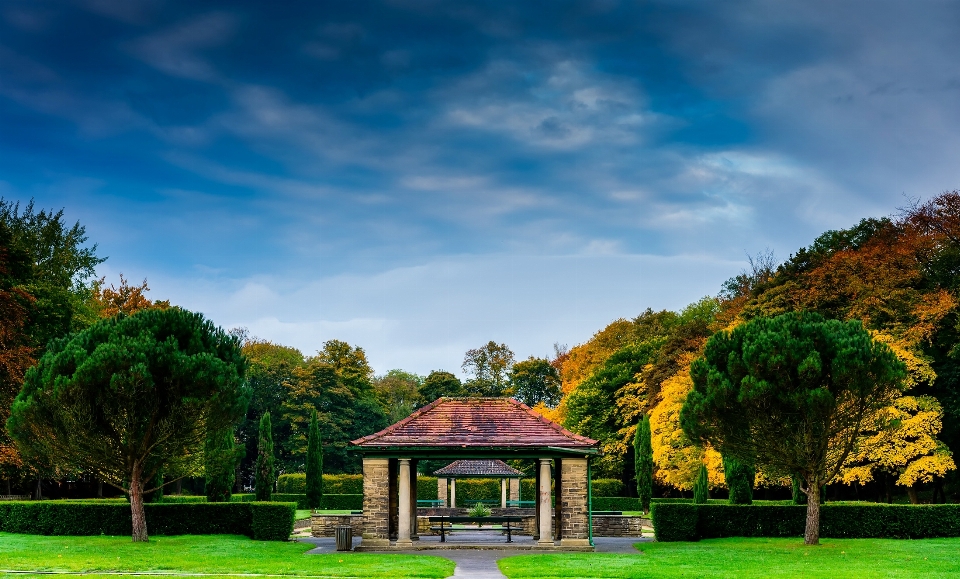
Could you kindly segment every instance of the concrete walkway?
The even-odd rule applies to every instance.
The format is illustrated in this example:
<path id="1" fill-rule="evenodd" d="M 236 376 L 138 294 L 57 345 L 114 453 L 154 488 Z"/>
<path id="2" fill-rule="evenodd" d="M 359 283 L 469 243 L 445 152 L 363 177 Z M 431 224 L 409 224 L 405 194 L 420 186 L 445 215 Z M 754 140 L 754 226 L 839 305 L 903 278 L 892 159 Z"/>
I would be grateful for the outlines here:
<path id="1" fill-rule="evenodd" d="M 452 579 L 506 579 L 497 566 L 497 561 L 507 557 L 538 553 L 552 553 L 548 551 L 527 551 L 488 549 L 444 549 L 446 550 L 410 551 L 394 551 L 390 553 L 439 556 L 455 562 L 456 566 Z M 598 537 L 594 539 L 597 553 L 642 554 L 632 546 L 639 542 L 651 542 L 650 538 L 604 538 Z M 300 538 L 300 542 L 308 542 L 317 546 L 306 554 L 335 552 L 335 543 L 333 538 Z M 355 536 L 353 544 L 355 548 L 361 540 Z"/>

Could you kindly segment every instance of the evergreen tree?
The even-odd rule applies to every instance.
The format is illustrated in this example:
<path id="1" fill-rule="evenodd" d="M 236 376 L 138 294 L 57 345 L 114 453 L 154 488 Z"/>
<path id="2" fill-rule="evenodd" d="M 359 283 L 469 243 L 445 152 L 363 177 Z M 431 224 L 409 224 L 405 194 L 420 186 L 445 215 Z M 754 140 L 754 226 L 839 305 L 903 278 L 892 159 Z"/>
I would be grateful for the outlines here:
<path id="1" fill-rule="evenodd" d="M 236 476 L 236 469 L 244 453 L 244 448 L 235 442 L 233 428 L 228 428 L 215 432 L 208 433 L 204 449 L 204 466 L 206 479 L 206 493 L 208 502 L 229 502 L 232 492 Z"/>
<path id="2" fill-rule="evenodd" d="M 323 490 L 322 483 L 323 460 L 321 438 L 317 413 L 314 409 L 311 416 L 308 438 L 308 447 L 306 467 L 306 491 L 308 508 L 317 509 L 321 508 Z"/>
<path id="3" fill-rule="evenodd" d="M 272 429 L 270 413 L 266 412 L 260 419 L 258 452 L 256 470 L 255 492 L 257 501 L 271 501 L 274 479 L 274 455 Z"/>
<path id="4" fill-rule="evenodd" d="M 751 465 L 738 460 L 732 457 L 723 457 L 723 463 L 725 479 L 729 490 L 729 504 L 752 504 L 753 490 L 756 474 L 755 468 Z"/>
<path id="5" fill-rule="evenodd" d="M 650 424 L 648 415 L 644 415 L 637 428 L 634 443 L 637 490 L 643 512 L 648 514 L 652 495 L 653 473 L 653 459 Z"/>
<path id="6" fill-rule="evenodd" d="M 701 504 L 707 503 L 709 492 L 709 484 L 708 473 L 705 465 L 702 463 L 693 487 L 693 491 L 694 503 Z"/>
<path id="7" fill-rule="evenodd" d="M 795 475 L 791 477 L 792 481 L 792 499 L 795 504 L 806 504 L 807 500 L 805 495 L 801 489 L 801 479 Z"/>

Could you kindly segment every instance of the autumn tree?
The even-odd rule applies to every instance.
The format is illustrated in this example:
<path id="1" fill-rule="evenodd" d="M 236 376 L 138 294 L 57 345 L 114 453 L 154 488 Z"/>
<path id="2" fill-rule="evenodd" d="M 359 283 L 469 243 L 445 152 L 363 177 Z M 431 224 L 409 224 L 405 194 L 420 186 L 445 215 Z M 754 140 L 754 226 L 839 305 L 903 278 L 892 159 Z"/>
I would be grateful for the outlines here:
<path id="1" fill-rule="evenodd" d="M 542 404 L 548 407 L 555 407 L 559 402 L 561 395 L 559 374 L 556 368 L 547 359 L 530 356 L 527 360 L 515 363 L 510 373 L 510 379 L 514 398 L 530 407 Z"/>
<path id="2" fill-rule="evenodd" d="M 462 369 L 472 378 L 464 384 L 466 392 L 472 396 L 489 396 L 498 397 L 510 394 L 510 386 L 509 377 L 514 361 L 514 353 L 506 344 L 490 341 L 481 347 L 469 350 L 465 353 Z"/>
<path id="3" fill-rule="evenodd" d="M 146 278 L 138 285 L 131 285 L 121 272 L 119 276 L 120 282 L 119 286 L 111 285 L 107 287 L 105 278 L 101 278 L 93 283 L 91 296 L 88 303 L 97 318 L 110 317 L 121 313 L 129 315 L 145 309 L 163 309 L 171 307 L 170 302 L 166 300 L 152 301 L 145 296 L 150 290 Z"/>
<path id="4" fill-rule="evenodd" d="M 15 401 L 6 428 L 20 446 L 65 468 L 91 472 L 130 495 L 134 541 L 148 541 L 142 498 L 159 471 L 177 470 L 178 464 L 201 452 L 207 432 L 230 429 L 242 418 L 251 395 L 244 379 L 245 364 L 237 342 L 200 315 L 176 308 L 147 311 L 106 319 L 79 333 L 52 342 L 38 364 L 27 372 L 23 388 Z"/>
<path id="5" fill-rule="evenodd" d="M 723 454 L 748 463 L 755 458 L 757 464 L 779 474 L 800 476 L 807 499 L 805 544 L 819 544 L 820 489 L 839 473 L 848 456 L 856 449 L 865 429 L 881 427 L 873 423 L 879 410 L 889 405 L 899 393 L 907 371 L 887 345 L 874 341 L 859 322 L 827 320 L 816 314 L 787 314 L 773 318 L 757 318 L 730 331 L 717 333 L 708 341 L 703 355 L 690 366 L 694 386 L 681 411 L 681 426 L 689 439 L 711 444 Z"/>

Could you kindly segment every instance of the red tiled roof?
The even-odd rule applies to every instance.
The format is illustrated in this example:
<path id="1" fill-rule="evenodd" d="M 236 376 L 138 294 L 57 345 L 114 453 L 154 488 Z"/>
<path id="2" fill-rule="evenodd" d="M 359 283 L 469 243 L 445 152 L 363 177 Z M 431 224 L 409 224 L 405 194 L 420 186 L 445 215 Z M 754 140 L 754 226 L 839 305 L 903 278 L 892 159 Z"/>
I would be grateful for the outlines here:
<path id="1" fill-rule="evenodd" d="M 453 476 L 468 477 L 475 476 L 506 477 L 510 478 L 519 477 L 524 473 L 511 467 L 500 460 L 458 460 L 434 472 L 435 476 Z"/>
<path id="2" fill-rule="evenodd" d="M 598 445 L 597 441 L 575 434 L 534 412 L 527 406 L 513 399 L 501 398 L 440 398 L 401 421 L 377 433 L 352 441 L 353 445 L 363 448 L 394 447 L 486 447 L 523 448 L 550 447 L 573 449 L 588 449 Z"/>

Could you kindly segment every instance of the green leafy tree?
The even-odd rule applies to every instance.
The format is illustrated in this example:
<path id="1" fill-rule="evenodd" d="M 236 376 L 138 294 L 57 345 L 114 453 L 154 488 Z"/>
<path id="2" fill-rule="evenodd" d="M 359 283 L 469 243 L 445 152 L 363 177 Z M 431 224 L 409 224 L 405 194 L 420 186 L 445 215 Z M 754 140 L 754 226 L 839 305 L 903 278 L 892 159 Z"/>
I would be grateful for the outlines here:
<path id="1" fill-rule="evenodd" d="M 205 488 L 208 502 L 229 502 L 235 481 L 236 469 L 245 452 L 244 447 L 236 443 L 234 436 L 233 427 L 208 433 L 204 448 L 204 458 Z"/>
<path id="2" fill-rule="evenodd" d="M 322 474 L 323 468 L 322 443 L 316 410 L 311 416 L 306 466 L 306 490 L 308 509 L 319 509 L 322 503 L 323 487 Z"/>
<path id="3" fill-rule="evenodd" d="M 514 352 L 505 344 L 498 344 L 492 340 L 479 348 L 468 350 L 465 354 L 462 369 L 473 377 L 464 385 L 467 394 L 471 396 L 500 397 L 511 394 L 509 377 L 514 361 Z"/>
<path id="4" fill-rule="evenodd" d="M 867 428 L 877 431 L 888 425 L 875 423 L 881 409 L 889 405 L 900 392 L 906 375 L 905 367 L 887 345 L 874 341 L 858 321 L 827 320 L 816 314 L 789 313 L 773 318 L 757 318 L 730 331 L 717 333 L 708 340 L 703 356 L 690 366 L 694 386 L 681 411 L 680 421 L 684 432 L 692 440 L 709 443 L 723 455 L 747 462 L 755 458 L 757 466 L 773 476 L 799 475 L 805 485 L 801 489 L 807 496 L 806 544 L 819 544 L 820 488 L 835 477 Z"/>
<path id="5" fill-rule="evenodd" d="M 756 469 L 750 464 L 733 457 L 723 457 L 724 476 L 729 490 L 729 504 L 752 504 L 753 496 L 753 488 L 756 476 Z"/>
<path id="6" fill-rule="evenodd" d="M 259 428 L 259 438 L 256 471 L 255 493 L 257 501 L 270 501 L 272 497 L 273 485 L 275 480 L 274 461 L 274 448 L 270 413 L 266 412 L 261 418 Z"/>
<path id="7" fill-rule="evenodd" d="M 644 513 L 649 513 L 653 487 L 653 472 L 654 466 L 649 415 L 644 415 L 637 427 L 634 443 L 635 457 L 635 467 L 638 497 L 640 498 L 641 508 Z"/>
<path id="8" fill-rule="evenodd" d="M 531 407 L 541 403 L 550 408 L 556 407 L 562 397 L 560 376 L 558 371 L 547 359 L 530 356 L 528 359 L 514 364 L 510 373 L 510 381 L 515 399 Z"/>
<path id="9" fill-rule="evenodd" d="M 693 486 L 693 502 L 699 504 L 703 504 L 707 503 L 709 496 L 709 481 L 707 469 L 705 465 L 701 464 L 698 474 Z"/>
<path id="10" fill-rule="evenodd" d="M 410 415 L 414 410 L 419 399 L 419 389 L 423 381 L 422 376 L 397 369 L 393 369 L 383 376 L 378 377 L 373 380 L 373 387 L 376 397 L 384 411 L 390 423 L 395 423 Z"/>
<path id="11" fill-rule="evenodd" d="M 148 541 L 142 498 L 159 471 L 174 471 L 201 452 L 207 431 L 229 428 L 243 416 L 251 395 L 244 379 L 245 364 L 237 342 L 200 315 L 173 307 L 106 319 L 79 333 L 51 343 L 39 363 L 28 371 L 23 388 L 14 403 L 7 429 L 20 446 L 37 455 L 49 458 L 65 471 L 89 471 L 130 495 L 134 541 Z"/>
<path id="12" fill-rule="evenodd" d="M 465 395 L 465 391 L 461 382 L 454 374 L 440 370 L 434 370 L 425 378 L 419 389 L 419 406 L 424 406 L 442 397 L 460 397 Z"/>

